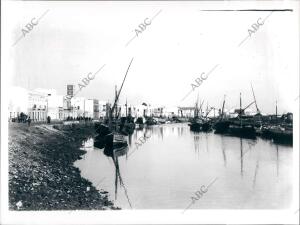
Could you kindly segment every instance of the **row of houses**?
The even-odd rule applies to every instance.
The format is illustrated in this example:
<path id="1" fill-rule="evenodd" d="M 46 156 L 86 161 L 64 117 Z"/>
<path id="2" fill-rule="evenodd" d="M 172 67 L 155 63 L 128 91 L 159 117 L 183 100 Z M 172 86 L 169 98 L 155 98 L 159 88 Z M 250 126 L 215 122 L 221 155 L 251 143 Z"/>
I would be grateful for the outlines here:
<path id="1" fill-rule="evenodd" d="M 31 91 L 21 87 L 11 87 L 9 90 L 9 121 L 19 117 L 22 113 L 27 115 L 34 121 L 46 121 L 47 117 L 50 116 L 51 120 L 65 120 L 68 118 L 86 117 L 94 119 L 104 118 L 107 114 L 108 108 L 111 107 L 110 103 L 106 101 L 101 101 L 98 99 L 89 99 L 82 97 L 74 96 L 75 90 L 75 85 L 67 85 L 67 91 L 66 95 L 59 95 L 55 89 L 46 89 L 38 88 Z M 133 105 L 119 104 L 116 110 L 119 116 L 123 117 L 124 116 L 130 115 L 136 118 L 143 116 L 166 117 L 194 117 L 195 107 L 177 107 L 155 106 L 148 103 L 143 103 L 139 105 Z M 212 108 L 209 115 L 211 117 L 215 117 L 220 115 L 220 109 Z M 238 113 L 232 110 L 225 110 L 226 117 L 236 117 Z M 257 113 L 250 110 L 245 112 L 248 115 Z M 203 111 L 203 115 L 207 114 Z"/>
<path id="2" fill-rule="evenodd" d="M 34 121 L 46 121 L 48 115 L 52 120 L 65 120 L 69 117 L 82 117 L 99 118 L 103 107 L 107 104 L 96 99 L 88 99 L 81 97 L 74 97 L 70 99 L 63 95 L 58 95 L 56 90 L 52 89 L 45 89 L 39 88 L 32 90 L 28 90 L 24 88 L 18 87 L 11 87 L 9 97 L 9 119 L 11 120 L 20 116 L 21 112 L 26 114 L 28 116 Z"/>
<path id="3" fill-rule="evenodd" d="M 73 96 L 74 90 L 74 86 L 70 85 L 67 85 L 67 95 L 59 95 L 55 89 L 46 89 L 38 88 L 31 91 L 21 87 L 11 87 L 9 95 L 9 119 L 10 121 L 19 117 L 23 113 L 30 117 L 32 121 L 46 121 L 48 116 L 50 116 L 51 120 L 65 120 L 69 118 L 88 117 L 88 118 L 97 119 L 107 116 L 107 110 L 110 105 L 108 102 L 95 99 L 89 99 L 82 97 Z M 189 117 L 193 115 L 194 107 L 176 107 L 154 106 L 144 103 L 140 105 L 130 105 L 122 104 L 118 105 L 117 110 L 119 116 L 123 116 L 130 115 L 134 117 L 146 116 L 165 117 L 180 116 Z M 72 98 L 68 98 L 68 96 L 72 96 Z"/>

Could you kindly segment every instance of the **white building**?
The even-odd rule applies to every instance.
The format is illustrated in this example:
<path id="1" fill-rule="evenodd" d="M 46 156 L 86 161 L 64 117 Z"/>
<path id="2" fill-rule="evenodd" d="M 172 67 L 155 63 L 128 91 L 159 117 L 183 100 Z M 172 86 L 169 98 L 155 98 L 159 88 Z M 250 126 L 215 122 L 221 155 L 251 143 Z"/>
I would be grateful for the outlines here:
<path id="1" fill-rule="evenodd" d="M 63 95 L 57 95 L 57 91 L 54 89 L 46 89 L 38 88 L 34 90 L 34 91 L 45 94 L 46 96 L 46 112 L 47 116 L 50 116 L 51 120 L 61 120 L 64 118 L 63 115 L 64 97 Z"/>
<path id="2" fill-rule="evenodd" d="M 105 101 L 99 101 L 99 116 L 100 118 L 104 118 L 106 115 L 106 106 L 107 102 Z"/>
<path id="3" fill-rule="evenodd" d="M 47 115 L 47 103 L 48 99 L 47 98 L 47 94 L 36 91 L 32 90 L 34 91 L 28 91 L 28 109 L 26 114 L 30 117 L 32 121 L 46 121 Z"/>
<path id="4" fill-rule="evenodd" d="M 92 99 L 86 99 L 85 101 L 84 116 L 87 117 L 93 118 L 94 116 L 94 100 Z"/>
<path id="5" fill-rule="evenodd" d="M 74 118 L 79 117 L 87 117 L 94 118 L 94 100 L 92 99 L 86 99 L 83 97 L 73 97 L 71 100 L 71 114 L 70 116 Z"/>
<path id="6" fill-rule="evenodd" d="M 178 116 L 179 108 L 175 106 L 170 106 L 172 107 L 165 107 L 165 109 L 163 113 L 164 116 L 171 118 L 174 116 Z"/>
<path id="7" fill-rule="evenodd" d="M 21 112 L 27 114 L 28 108 L 28 90 L 24 89 L 26 88 L 16 87 L 14 86 L 9 88 L 8 98 L 8 103 L 9 119 L 15 118 L 19 116 Z"/>

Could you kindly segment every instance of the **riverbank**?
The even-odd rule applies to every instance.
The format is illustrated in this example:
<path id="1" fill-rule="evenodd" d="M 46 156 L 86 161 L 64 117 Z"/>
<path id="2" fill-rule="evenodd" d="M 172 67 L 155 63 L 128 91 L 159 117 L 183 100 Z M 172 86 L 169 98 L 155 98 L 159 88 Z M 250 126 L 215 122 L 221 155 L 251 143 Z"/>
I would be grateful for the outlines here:
<path id="1" fill-rule="evenodd" d="M 111 209 L 115 209 L 112 202 L 108 200 L 107 192 L 104 191 L 98 192 L 91 182 L 81 177 L 79 169 L 73 166 L 74 161 L 78 160 L 86 152 L 79 149 L 83 141 L 94 135 L 93 123 L 85 123 L 67 126 L 59 125 L 45 125 L 40 124 L 29 127 L 25 124 L 10 123 L 9 128 L 9 206 L 10 210 L 70 210 Z"/>

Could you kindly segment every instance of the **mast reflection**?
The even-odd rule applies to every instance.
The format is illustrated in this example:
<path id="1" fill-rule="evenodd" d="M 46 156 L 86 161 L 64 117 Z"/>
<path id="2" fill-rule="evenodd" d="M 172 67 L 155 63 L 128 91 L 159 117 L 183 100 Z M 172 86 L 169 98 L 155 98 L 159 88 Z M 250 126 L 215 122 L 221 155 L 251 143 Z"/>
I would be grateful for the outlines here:
<path id="1" fill-rule="evenodd" d="M 241 158 L 240 156 L 241 164 L 241 177 L 243 177 L 243 141 L 241 137 L 240 140 L 240 154 Z"/>
<path id="2" fill-rule="evenodd" d="M 104 154 L 107 156 L 112 158 L 114 163 L 115 169 L 115 200 L 117 200 L 118 186 L 119 183 L 120 185 L 124 190 L 125 195 L 129 204 L 130 208 L 132 208 L 132 205 L 128 195 L 127 189 L 125 185 L 121 175 L 119 166 L 118 157 L 120 157 L 126 155 L 127 155 L 128 149 L 129 149 L 128 146 L 123 146 L 125 147 L 115 148 L 104 148 Z"/>
<path id="3" fill-rule="evenodd" d="M 205 134 L 206 140 L 206 152 L 209 152 L 208 143 L 208 135 L 207 137 L 208 133 Z"/>
<path id="4" fill-rule="evenodd" d="M 276 163 L 277 177 L 279 176 L 279 152 L 278 145 L 276 145 Z"/>
<path id="5" fill-rule="evenodd" d="M 200 141 L 200 136 L 198 135 L 194 135 L 194 148 L 195 152 L 198 156 L 199 157 L 200 143 L 199 139 Z"/>
<path id="6" fill-rule="evenodd" d="M 163 128 L 162 125 L 159 129 L 160 131 L 160 135 L 163 141 L 163 137 L 164 135 L 163 136 L 164 131 L 163 133 Z"/>
<path id="7" fill-rule="evenodd" d="M 253 180 L 253 189 L 255 187 L 257 174 L 259 166 L 259 162 L 257 159 L 256 165 L 255 172 Z"/>
<path id="8" fill-rule="evenodd" d="M 222 134 L 221 139 L 221 144 L 222 148 L 221 146 L 222 150 L 224 163 L 224 167 L 228 166 L 227 165 L 226 151 L 226 147 L 224 142 L 224 138 Z"/>

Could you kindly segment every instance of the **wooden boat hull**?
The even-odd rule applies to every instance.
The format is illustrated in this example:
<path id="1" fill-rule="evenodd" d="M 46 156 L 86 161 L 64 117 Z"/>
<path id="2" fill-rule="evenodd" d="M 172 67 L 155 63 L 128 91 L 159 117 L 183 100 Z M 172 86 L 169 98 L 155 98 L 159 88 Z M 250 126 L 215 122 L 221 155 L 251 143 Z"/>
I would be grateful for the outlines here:
<path id="1" fill-rule="evenodd" d="M 94 146 L 100 149 L 104 148 L 106 144 L 106 136 L 101 136 L 99 135 L 95 137 L 94 140 Z"/>
<path id="2" fill-rule="evenodd" d="M 205 122 L 204 124 L 203 122 L 201 129 L 203 132 L 207 132 L 211 131 L 212 127 L 212 126 L 209 122 Z"/>
<path id="3" fill-rule="evenodd" d="M 264 137 L 269 138 L 267 139 L 272 139 L 275 143 L 284 144 L 293 144 L 293 133 L 292 129 L 288 130 L 285 129 L 280 127 L 281 126 L 278 126 L 274 127 L 264 128 L 263 133 L 264 133 Z"/>
<path id="4" fill-rule="evenodd" d="M 104 153 L 106 156 L 113 157 L 119 157 L 125 155 L 128 151 L 128 146 L 122 146 L 124 147 L 119 147 L 115 148 L 111 147 L 105 147 L 104 149 Z"/>
<path id="5" fill-rule="evenodd" d="M 242 126 L 230 125 L 228 129 L 228 134 L 232 136 L 240 137 L 245 138 L 254 139 L 256 138 L 256 134 L 255 130 L 253 126 Z"/>
<path id="6" fill-rule="evenodd" d="M 105 145 L 105 147 L 110 148 L 114 148 L 123 147 L 128 145 L 125 136 L 119 133 L 111 133 L 106 136 Z"/>
<path id="7" fill-rule="evenodd" d="M 129 135 L 133 133 L 135 129 L 135 124 L 133 123 L 125 123 L 123 127 L 122 127 L 120 132 L 125 135 Z"/>
<path id="8" fill-rule="evenodd" d="M 210 131 L 212 126 L 211 125 L 209 122 L 202 123 L 194 122 L 190 124 L 189 123 L 190 129 L 191 131 L 198 132 L 208 132 Z"/>
<path id="9" fill-rule="evenodd" d="M 219 134 L 223 134 L 228 132 L 229 127 L 230 123 L 229 121 L 219 121 L 217 122 L 216 122 L 213 128 L 215 129 L 215 133 Z"/>
<path id="10" fill-rule="evenodd" d="M 201 124 L 199 123 L 194 122 L 194 123 L 189 124 L 190 128 L 190 130 L 196 132 L 200 132 L 201 130 Z"/>

